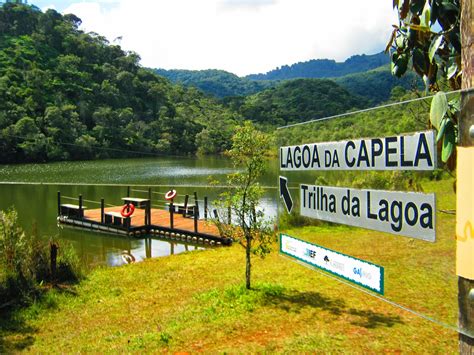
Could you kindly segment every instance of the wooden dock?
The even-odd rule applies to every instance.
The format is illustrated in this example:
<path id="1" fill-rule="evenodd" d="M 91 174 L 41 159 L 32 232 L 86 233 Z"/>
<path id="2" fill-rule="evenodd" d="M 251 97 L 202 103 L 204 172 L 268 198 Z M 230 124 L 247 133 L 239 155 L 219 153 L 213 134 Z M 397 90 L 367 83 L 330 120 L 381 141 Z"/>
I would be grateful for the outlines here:
<path id="1" fill-rule="evenodd" d="M 175 210 L 175 206 L 171 205 L 168 210 L 155 208 L 151 208 L 149 200 L 142 199 L 131 216 L 127 218 L 121 215 L 123 206 L 105 207 L 102 200 L 102 208 L 94 209 L 88 209 L 82 205 L 82 197 L 79 197 L 79 205 L 61 204 L 61 197 L 58 191 L 58 223 L 78 228 L 101 232 L 124 235 L 135 237 L 154 235 L 168 239 L 174 239 L 192 242 L 199 242 L 217 245 L 232 245 L 232 239 L 221 237 L 218 228 L 210 221 L 206 219 L 199 219 L 199 213 L 181 213 Z"/>

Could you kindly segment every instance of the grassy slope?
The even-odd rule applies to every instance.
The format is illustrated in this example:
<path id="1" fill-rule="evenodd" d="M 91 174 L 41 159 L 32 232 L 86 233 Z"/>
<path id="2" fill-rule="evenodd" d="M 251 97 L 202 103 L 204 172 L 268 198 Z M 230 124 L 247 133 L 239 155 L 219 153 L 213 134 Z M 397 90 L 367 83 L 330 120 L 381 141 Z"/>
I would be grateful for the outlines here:
<path id="1" fill-rule="evenodd" d="M 264 260 L 255 259 L 253 277 L 255 290 L 249 294 L 241 288 L 244 275 L 244 253 L 240 246 L 182 254 L 117 268 L 98 269 L 72 293 L 53 291 L 42 301 L 7 322 L 0 320 L 0 335 L 4 335 L 3 346 L 0 339 L 0 352 L 24 348 L 32 352 L 66 352 L 169 351 L 244 352 L 268 351 L 369 352 L 457 352 L 457 334 L 320 274 L 273 253 Z M 438 279 L 437 272 L 418 275 L 423 282 L 413 283 L 414 276 L 420 265 L 410 265 L 406 255 L 407 248 L 412 248 L 416 263 L 430 263 L 454 274 L 454 215 L 438 214 L 438 242 L 434 244 L 384 235 L 386 243 L 367 248 L 367 243 L 375 237 L 382 238 L 379 233 L 344 227 L 308 227 L 287 231 L 292 234 L 315 242 L 324 238 L 327 247 L 341 247 L 369 260 L 377 259 L 386 267 L 387 294 L 398 300 L 426 298 L 425 307 L 439 310 L 441 317 L 456 320 L 455 283 Z M 438 190 L 438 209 L 454 208 L 454 195 L 451 188 L 452 181 L 447 180 L 440 183 L 429 183 L 425 188 Z M 438 299 L 438 292 L 453 295 L 444 299 Z M 391 273 L 392 268 L 400 271 L 398 275 Z"/>

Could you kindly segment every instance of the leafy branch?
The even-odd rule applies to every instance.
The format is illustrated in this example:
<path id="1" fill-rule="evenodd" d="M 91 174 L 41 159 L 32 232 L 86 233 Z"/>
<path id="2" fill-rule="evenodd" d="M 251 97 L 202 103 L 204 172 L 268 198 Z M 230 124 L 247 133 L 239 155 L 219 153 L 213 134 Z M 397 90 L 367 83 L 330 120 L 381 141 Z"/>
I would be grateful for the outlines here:
<path id="1" fill-rule="evenodd" d="M 461 88 L 462 71 L 461 64 L 460 15 L 460 0 L 394 0 L 393 5 L 398 11 L 399 25 L 395 26 L 386 48 L 386 52 L 391 52 L 391 66 L 392 74 L 398 77 L 402 77 L 410 66 L 424 81 L 426 90 L 437 93 L 432 101 L 430 109 L 430 123 L 438 132 L 437 141 L 442 143 L 442 160 L 445 164 L 454 156 L 458 133 L 458 118 L 460 109 L 459 96 L 449 101 L 441 88 L 456 90 Z"/>

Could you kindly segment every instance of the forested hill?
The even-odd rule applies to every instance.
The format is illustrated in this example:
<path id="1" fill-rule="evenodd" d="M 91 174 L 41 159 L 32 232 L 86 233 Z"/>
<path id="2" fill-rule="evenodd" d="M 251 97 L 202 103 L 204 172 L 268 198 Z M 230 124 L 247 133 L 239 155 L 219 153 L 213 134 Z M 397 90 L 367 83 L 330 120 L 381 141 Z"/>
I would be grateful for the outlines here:
<path id="1" fill-rule="evenodd" d="M 298 79 L 287 81 L 275 87 L 247 97 L 233 97 L 224 99 L 225 104 L 245 117 L 250 117 L 255 121 L 263 125 L 278 126 L 320 118 L 346 112 L 352 109 L 361 108 L 367 106 L 367 100 L 361 97 L 355 96 L 331 80 L 323 79 Z"/>
<path id="2" fill-rule="evenodd" d="M 354 73 L 362 72 L 382 66 L 390 62 L 389 56 L 382 52 L 374 55 L 356 55 L 352 56 L 345 61 L 340 63 L 333 60 L 325 59 L 317 59 L 304 62 L 300 62 L 290 65 L 284 65 L 280 67 L 263 74 L 252 74 L 245 77 L 252 80 L 285 80 L 299 78 L 325 78 L 338 77 Z"/>
<path id="3" fill-rule="evenodd" d="M 422 80 L 414 73 L 408 73 L 400 79 L 391 74 L 390 64 L 371 70 L 365 72 L 350 74 L 340 77 L 332 79 L 334 81 L 352 94 L 358 95 L 364 97 L 370 105 L 376 105 L 389 100 L 391 97 L 392 91 L 394 87 L 401 87 L 407 90 L 417 89 L 422 91 L 424 86 Z"/>
<path id="4" fill-rule="evenodd" d="M 53 10 L 42 12 L 29 6 L 7 3 L 0 7 L 0 163 L 11 162 L 82 159 L 123 156 L 134 156 L 130 151 L 167 154 L 189 154 L 202 150 L 213 153 L 220 152 L 228 147 L 233 128 L 239 116 L 196 90 L 173 85 L 167 80 L 139 66 L 139 55 L 126 52 L 116 45 L 110 45 L 105 38 L 95 34 L 88 34 L 79 30 L 80 19 L 73 15 L 61 15 Z"/>
<path id="5" fill-rule="evenodd" d="M 255 81 L 239 77 L 237 75 L 221 70 L 210 69 L 208 70 L 172 70 L 156 69 L 156 73 L 167 78 L 175 83 L 179 83 L 185 86 L 190 86 L 195 87 L 210 95 L 220 98 L 231 96 L 245 96 L 257 93 L 276 84 L 275 82 L 261 81 Z"/>
<path id="6" fill-rule="evenodd" d="M 331 63 L 330 67 L 342 65 L 337 71 L 336 75 L 330 76 L 336 72 L 329 68 L 326 72 L 321 65 L 316 65 L 319 76 L 328 77 L 346 89 L 352 94 L 358 95 L 366 98 L 368 104 L 375 105 L 390 99 L 392 89 L 396 86 L 400 86 L 406 89 L 417 87 L 422 88 L 421 80 L 415 74 L 410 74 L 398 79 L 390 73 L 390 64 L 379 66 L 374 69 L 366 69 L 387 62 L 385 55 L 379 54 L 374 56 L 361 55 L 353 56 L 344 63 L 337 63 L 331 60 L 313 61 L 320 63 L 324 62 Z M 187 87 L 195 87 L 207 94 L 221 99 L 234 96 L 248 96 L 278 85 L 287 80 L 250 80 L 253 76 L 243 78 L 222 70 L 172 70 L 156 69 L 157 73 L 167 78 L 173 82 L 181 84 Z M 303 70 L 299 72 L 303 78 L 312 78 L 312 72 Z M 342 76 L 338 76 L 341 72 L 356 71 Z M 353 64 L 351 69 L 349 63 Z"/>
<path id="7" fill-rule="evenodd" d="M 229 147 L 234 128 L 245 119 L 253 120 L 262 128 L 273 132 L 276 126 L 324 117 L 367 106 L 373 102 L 353 92 L 366 93 L 382 91 L 374 85 L 364 88 L 366 76 L 355 76 L 347 80 L 341 79 L 341 85 L 326 79 L 298 79 L 279 82 L 255 82 L 220 71 L 206 71 L 202 79 L 204 84 L 209 76 L 222 82 L 224 87 L 209 83 L 209 88 L 246 96 L 228 97 L 218 101 L 195 88 L 172 84 L 169 80 L 139 65 L 139 56 L 108 43 L 104 37 L 93 33 L 85 33 L 79 29 L 81 20 L 73 15 L 62 15 L 53 10 L 42 12 L 30 6 L 7 3 L 0 7 L 0 163 L 39 162 L 43 161 L 143 156 L 147 154 L 194 154 L 199 152 L 207 154 L 221 153 Z M 393 85 L 390 81 L 380 99 L 387 98 Z M 175 78 L 188 79 L 174 72 Z M 391 75 L 384 68 L 383 75 Z"/>

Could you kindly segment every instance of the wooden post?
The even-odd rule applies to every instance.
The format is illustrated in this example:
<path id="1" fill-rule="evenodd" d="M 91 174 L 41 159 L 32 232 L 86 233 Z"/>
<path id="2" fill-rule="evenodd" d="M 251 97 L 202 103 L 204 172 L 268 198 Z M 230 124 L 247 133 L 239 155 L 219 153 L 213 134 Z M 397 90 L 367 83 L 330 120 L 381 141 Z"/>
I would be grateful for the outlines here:
<path id="1" fill-rule="evenodd" d="M 197 213 L 197 217 L 199 218 L 199 212 L 198 201 L 197 192 L 194 192 L 195 207 L 197 208 L 194 209 L 194 213 Z"/>
<path id="2" fill-rule="evenodd" d="M 189 194 L 188 196 L 186 193 L 185 198 L 183 213 L 183 217 L 187 216 L 186 215 L 187 207 L 189 198 Z"/>
<path id="3" fill-rule="evenodd" d="M 148 201 L 149 199 L 148 206 L 149 211 L 148 215 L 149 219 L 148 221 L 148 225 L 151 225 L 151 209 L 152 193 L 152 189 L 150 188 L 148 188 Z"/>
<path id="4" fill-rule="evenodd" d="M 150 202 L 148 204 L 148 225 L 149 225 L 153 224 L 151 222 L 152 218 L 151 213 L 151 199 Z"/>
<path id="5" fill-rule="evenodd" d="M 57 193 L 57 204 L 58 216 L 62 215 L 61 214 L 61 194 L 59 190 Z"/>
<path id="6" fill-rule="evenodd" d="M 145 241 L 145 250 L 146 258 L 151 258 L 152 256 L 151 248 L 152 246 L 152 242 L 151 238 L 146 238 Z"/>
<path id="7" fill-rule="evenodd" d="M 231 222 L 231 208 L 229 205 L 228 210 L 228 223 L 230 226 Z"/>
<path id="8" fill-rule="evenodd" d="M 54 281 L 56 277 L 57 263 L 57 254 L 59 247 L 56 243 L 52 242 L 50 242 L 50 268 L 52 280 Z"/>
<path id="9" fill-rule="evenodd" d="M 150 223 L 148 223 L 149 219 L 149 203 L 147 203 L 147 205 L 145 207 L 144 221 L 144 225 L 146 226 Z"/>
<path id="10" fill-rule="evenodd" d="M 170 228 L 174 228 L 174 206 L 172 201 L 169 206 L 170 210 Z"/>
<path id="11" fill-rule="evenodd" d="M 474 348 L 474 300 L 474 274 L 472 270 L 472 262 L 474 258 L 473 247 L 474 227 L 473 229 L 474 202 L 472 192 L 472 165 L 463 163 L 474 160 L 474 137 L 470 136 L 470 130 L 474 125 L 474 93 L 465 91 L 462 95 L 461 111 L 459 121 L 459 139 L 457 173 L 457 208 L 456 228 L 457 248 L 456 265 L 458 281 L 459 329 L 471 336 L 459 333 L 459 353 L 464 354 L 474 354 Z M 474 18 L 472 13 L 473 9 L 471 0 L 462 0 L 461 5 L 461 22 L 460 26 L 462 51 L 461 55 L 462 63 L 462 89 L 468 90 L 472 88 L 474 84 L 473 70 L 474 56 L 472 51 Z"/>
<path id="12" fill-rule="evenodd" d="M 127 186 L 127 197 L 130 197 L 130 186 Z"/>
<path id="13" fill-rule="evenodd" d="M 78 211 L 80 219 L 81 218 L 83 218 L 83 209 L 82 211 L 83 207 L 83 199 L 82 195 L 79 195 L 79 211 Z"/>
<path id="14" fill-rule="evenodd" d="M 197 234 L 198 230 L 198 214 L 199 214 L 198 210 L 198 206 L 196 204 L 194 207 L 194 214 L 193 212 L 194 218 L 194 230 Z"/>
<path id="15" fill-rule="evenodd" d="M 208 199 L 206 195 L 204 198 L 204 219 L 207 220 L 208 216 Z"/>
<path id="16" fill-rule="evenodd" d="M 105 210 L 104 212 L 105 208 L 105 199 L 103 198 L 101 198 L 101 221 L 102 225 L 104 222 Z"/>

